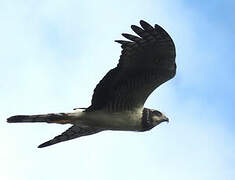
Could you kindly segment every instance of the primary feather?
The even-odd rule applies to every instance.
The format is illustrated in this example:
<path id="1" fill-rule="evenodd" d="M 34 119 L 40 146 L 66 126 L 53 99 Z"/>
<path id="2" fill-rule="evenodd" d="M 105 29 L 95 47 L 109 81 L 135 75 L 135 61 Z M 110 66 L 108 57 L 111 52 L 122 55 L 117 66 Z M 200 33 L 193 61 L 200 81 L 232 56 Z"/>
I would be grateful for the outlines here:
<path id="1" fill-rule="evenodd" d="M 86 111 L 92 111 L 101 109 L 105 109 L 108 111 L 115 112 L 127 110 L 131 110 L 143 106 L 148 96 L 159 86 L 163 83 L 174 77 L 176 72 L 175 56 L 176 56 L 174 43 L 168 34 L 164 29 L 157 25 L 154 27 L 142 20 L 140 22 L 141 28 L 132 24 L 131 28 L 139 37 L 129 34 L 123 33 L 122 35 L 132 41 L 115 40 L 117 42 L 122 44 L 122 53 L 120 57 L 119 62 L 116 68 L 110 70 L 99 83 L 96 87 L 93 94 L 91 106 Z"/>

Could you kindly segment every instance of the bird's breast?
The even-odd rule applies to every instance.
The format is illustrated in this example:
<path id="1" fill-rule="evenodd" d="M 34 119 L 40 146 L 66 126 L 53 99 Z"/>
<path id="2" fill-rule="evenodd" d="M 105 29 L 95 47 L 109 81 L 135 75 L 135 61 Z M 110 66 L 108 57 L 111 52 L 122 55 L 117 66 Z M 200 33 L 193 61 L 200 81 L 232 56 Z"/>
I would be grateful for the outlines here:
<path id="1" fill-rule="evenodd" d="M 81 123 L 86 126 L 94 127 L 106 130 L 121 130 L 138 131 L 143 127 L 141 126 L 142 110 L 137 109 L 139 110 L 132 111 L 114 112 L 99 111 L 89 112 L 84 112 L 84 114 L 74 123 Z"/>

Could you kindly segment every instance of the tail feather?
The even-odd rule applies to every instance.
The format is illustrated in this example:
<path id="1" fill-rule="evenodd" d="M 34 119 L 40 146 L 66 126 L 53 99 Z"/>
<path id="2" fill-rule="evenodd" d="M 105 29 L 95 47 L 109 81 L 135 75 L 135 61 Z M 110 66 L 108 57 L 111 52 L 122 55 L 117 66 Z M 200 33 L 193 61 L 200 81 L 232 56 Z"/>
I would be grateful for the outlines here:
<path id="1" fill-rule="evenodd" d="M 21 115 L 13 116 L 7 119 L 8 124 L 9 123 L 13 123 L 34 122 L 41 122 L 52 123 L 56 123 L 63 124 L 70 123 L 71 119 L 68 113 L 54 113 L 50 114 L 34 115 Z"/>
<path id="2" fill-rule="evenodd" d="M 13 116 L 7 119 L 7 122 L 10 123 L 37 122 L 56 123 L 62 124 L 71 123 L 72 125 L 73 121 L 72 123 L 74 117 L 73 117 L 72 113 L 54 113 L 56 114 L 52 114 L 32 115 L 21 115 Z M 42 148 L 45 147 L 58 143 L 76 138 L 83 136 L 90 135 L 102 131 L 102 129 L 98 129 L 91 127 L 81 127 L 77 125 L 74 125 L 71 127 L 60 135 L 59 135 L 48 141 L 38 146 L 38 148 Z"/>
<path id="3" fill-rule="evenodd" d="M 89 135 L 97 133 L 101 131 L 100 129 L 88 128 L 82 128 L 76 125 L 74 125 L 61 134 L 46 142 L 45 142 L 38 146 L 38 148 L 42 148 L 45 147 L 58 143 L 65 141 L 66 141 L 83 136 Z"/>

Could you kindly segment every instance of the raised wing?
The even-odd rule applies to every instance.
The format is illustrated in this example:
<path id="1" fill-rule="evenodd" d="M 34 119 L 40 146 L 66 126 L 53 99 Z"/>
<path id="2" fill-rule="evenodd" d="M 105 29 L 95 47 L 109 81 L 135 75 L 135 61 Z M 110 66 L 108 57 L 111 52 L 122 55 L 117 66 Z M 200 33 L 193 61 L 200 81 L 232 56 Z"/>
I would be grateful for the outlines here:
<path id="1" fill-rule="evenodd" d="M 91 106 L 87 108 L 87 111 L 101 110 L 101 109 L 112 112 L 116 112 L 128 110 L 132 110 L 136 108 L 143 107 L 144 104 L 149 95 L 159 86 L 163 83 L 174 77 L 176 72 L 175 56 L 176 56 L 174 43 L 166 31 L 157 24 L 154 28 L 146 22 L 142 20 L 140 22 L 141 27 L 133 25 L 131 26 L 132 30 L 139 36 L 135 36 L 130 34 L 121 34 L 126 38 L 131 41 L 116 40 L 116 42 L 120 43 L 123 50 L 116 68 L 110 70 L 99 83 L 96 87 L 93 94 Z"/>

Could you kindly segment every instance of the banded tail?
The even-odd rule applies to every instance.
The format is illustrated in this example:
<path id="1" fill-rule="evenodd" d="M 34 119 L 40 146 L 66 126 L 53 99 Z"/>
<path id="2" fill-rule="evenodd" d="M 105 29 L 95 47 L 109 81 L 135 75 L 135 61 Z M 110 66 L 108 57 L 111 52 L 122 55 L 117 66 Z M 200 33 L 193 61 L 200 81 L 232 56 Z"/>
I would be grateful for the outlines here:
<path id="1" fill-rule="evenodd" d="M 69 113 L 51 113 L 51 114 L 33 115 L 21 115 L 13 116 L 7 119 L 7 122 L 10 123 L 17 123 L 38 122 L 55 123 L 64 124 L 71 123 L 71 116 L 70 118 Z"/>

